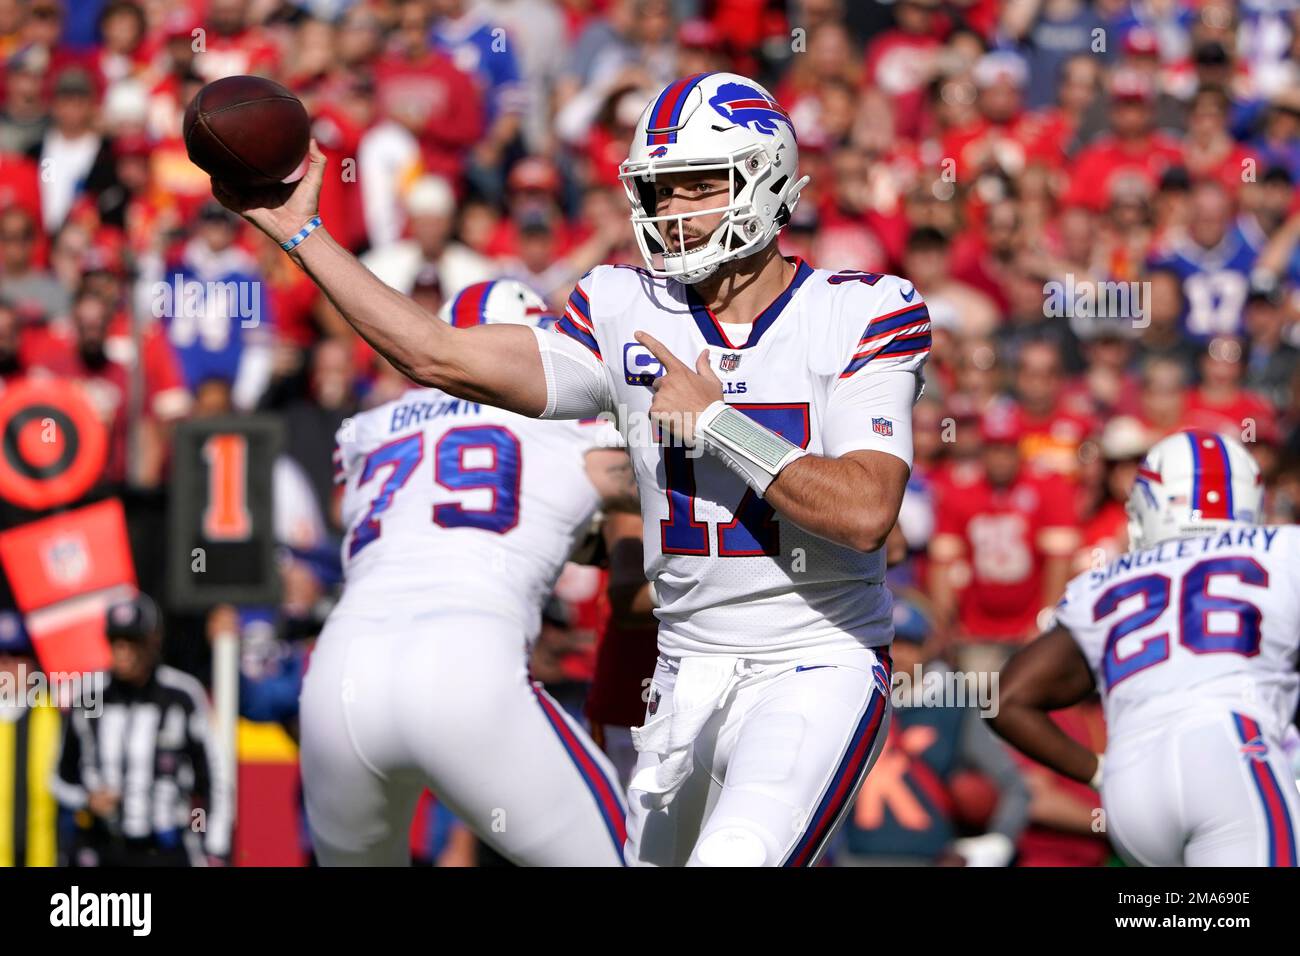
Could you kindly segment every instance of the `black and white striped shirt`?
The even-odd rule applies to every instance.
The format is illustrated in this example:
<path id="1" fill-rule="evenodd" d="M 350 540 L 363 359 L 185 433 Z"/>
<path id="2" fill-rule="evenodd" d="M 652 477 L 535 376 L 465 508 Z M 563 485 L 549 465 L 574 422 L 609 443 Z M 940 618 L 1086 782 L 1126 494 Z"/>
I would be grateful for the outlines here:
<path id="1" fill-rule="evenodd" d="M 121 797 L 110 826 L 128 840 L 178 837 L 192 845 L 191 833 L 203 832 L 203 851 L 210 856 L 228 856 L 233 815 L 231 778 L 226 757 L 214 743 L 206 693 L 195 677 L 161 664 L 147 683 L 139 687 L 108 678 L 104 691 L 102 713 L 92 717 L 83 709 L 73 710 L 67 723 L 53 792 L 60 803 L 71 810 L 86 807 L 89 793 L 104 789 Z M 192 813 L 197 803 L 204 810 L 201 818 Z"/>

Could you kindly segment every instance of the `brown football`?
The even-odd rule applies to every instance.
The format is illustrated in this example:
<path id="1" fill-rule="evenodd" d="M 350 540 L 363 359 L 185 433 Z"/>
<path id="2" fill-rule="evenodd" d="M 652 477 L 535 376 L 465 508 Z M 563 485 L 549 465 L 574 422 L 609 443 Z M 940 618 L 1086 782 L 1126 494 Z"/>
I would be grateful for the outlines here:
<path id="1" fill-rule="evenodd" d="M 252 185 L 266 185 L 283 181 L 299 167 L 308 151 L 310 135 L 310 119 L 301 101 L 282 85 L 260 76 L 238 75 L 217 80 L 204 86 L 187 107 L 183 123 L 183 135 L 190 160 L 217 180 Z"/>

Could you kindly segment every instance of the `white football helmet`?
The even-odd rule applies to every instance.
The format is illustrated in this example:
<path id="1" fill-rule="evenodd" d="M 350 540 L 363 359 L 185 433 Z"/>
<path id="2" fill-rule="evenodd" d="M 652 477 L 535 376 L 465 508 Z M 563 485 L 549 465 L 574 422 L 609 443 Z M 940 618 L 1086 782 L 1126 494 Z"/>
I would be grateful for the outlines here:
<path id="1" fill-rule="evenodd" d="M 745 257 L 765 247 L 789 220 L 808 177 L 798 178 L 798 146 L 790 118 L 765 89 L 741 75 L 720 72 L 695 74 L 670 84 L 651 100 L 639 118 L 627 159 L 620 166 L 619 177 L 630 201 L 635 238 L 651 274 L 692 284 L 711 276 L 723 262 Z M 726 203 L 702 212 L 657 216 L 654 179 L 659 174 L 726 169 L 730 192 Z M 682 253 L 686 239 L 682 219 L 723 212 L 722 221 L 702 245 Z M 676 230 L 675 252 L 664 241 L 661 222 Z"/>
<path id="2" fill-rule="evenodd" d="M 505 324 L 534 325 L 546 328 L 556 320 L 541 297 L 523 282 L 512 279 L 501 279 L 475 283 L 465 287 L 458 294 L 444 302 L 438 314 L 440 319 L 460 329 L 483 324 Z"/>
<path id="3" fill-rule="evenodd" d="M 1232 524 L 1257 524 L 1261 516 L 1263 491 L 1261 474 L 1252 455 L 1234 438 L 1206 431 L 1183 431 L 1165 438 L 1150 449 L 1142 464 L 1127 503 L 1130 550 L 1139 550 L 1167 540 L 1208 534 Z"/>

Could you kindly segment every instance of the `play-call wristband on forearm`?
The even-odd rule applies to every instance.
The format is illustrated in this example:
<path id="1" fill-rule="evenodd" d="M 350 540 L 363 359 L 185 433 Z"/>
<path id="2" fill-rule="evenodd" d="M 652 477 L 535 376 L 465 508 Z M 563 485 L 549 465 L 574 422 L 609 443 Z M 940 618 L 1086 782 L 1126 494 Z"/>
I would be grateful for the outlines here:
<path id="1" fill-rule="evenodd" d="M 695 440 L 717 457 L 761 496 L 782 469 L 798 458 L 805 456 L 807 452 L 776 433 L 759 424 L 739 410 L 716 400 L 700 415 L 695 424 Z"/>

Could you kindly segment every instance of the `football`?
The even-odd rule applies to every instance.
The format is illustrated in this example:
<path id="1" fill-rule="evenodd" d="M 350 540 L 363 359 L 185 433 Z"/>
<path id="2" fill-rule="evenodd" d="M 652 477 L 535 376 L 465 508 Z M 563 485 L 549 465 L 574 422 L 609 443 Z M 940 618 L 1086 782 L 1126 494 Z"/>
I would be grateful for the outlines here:
<path id="1" fill-rule="evenodd" d="M 310 118 L 301 101 L 282 85 L 259 76 L 238 75 L 217 80 L 204 86 L 188 106 L 183 120 L 183 136 L 190 160 L 217 180 L 250 185 L 268 185 L 284 181 L 298 169 L 307 154 L 310 136 Z"/>

